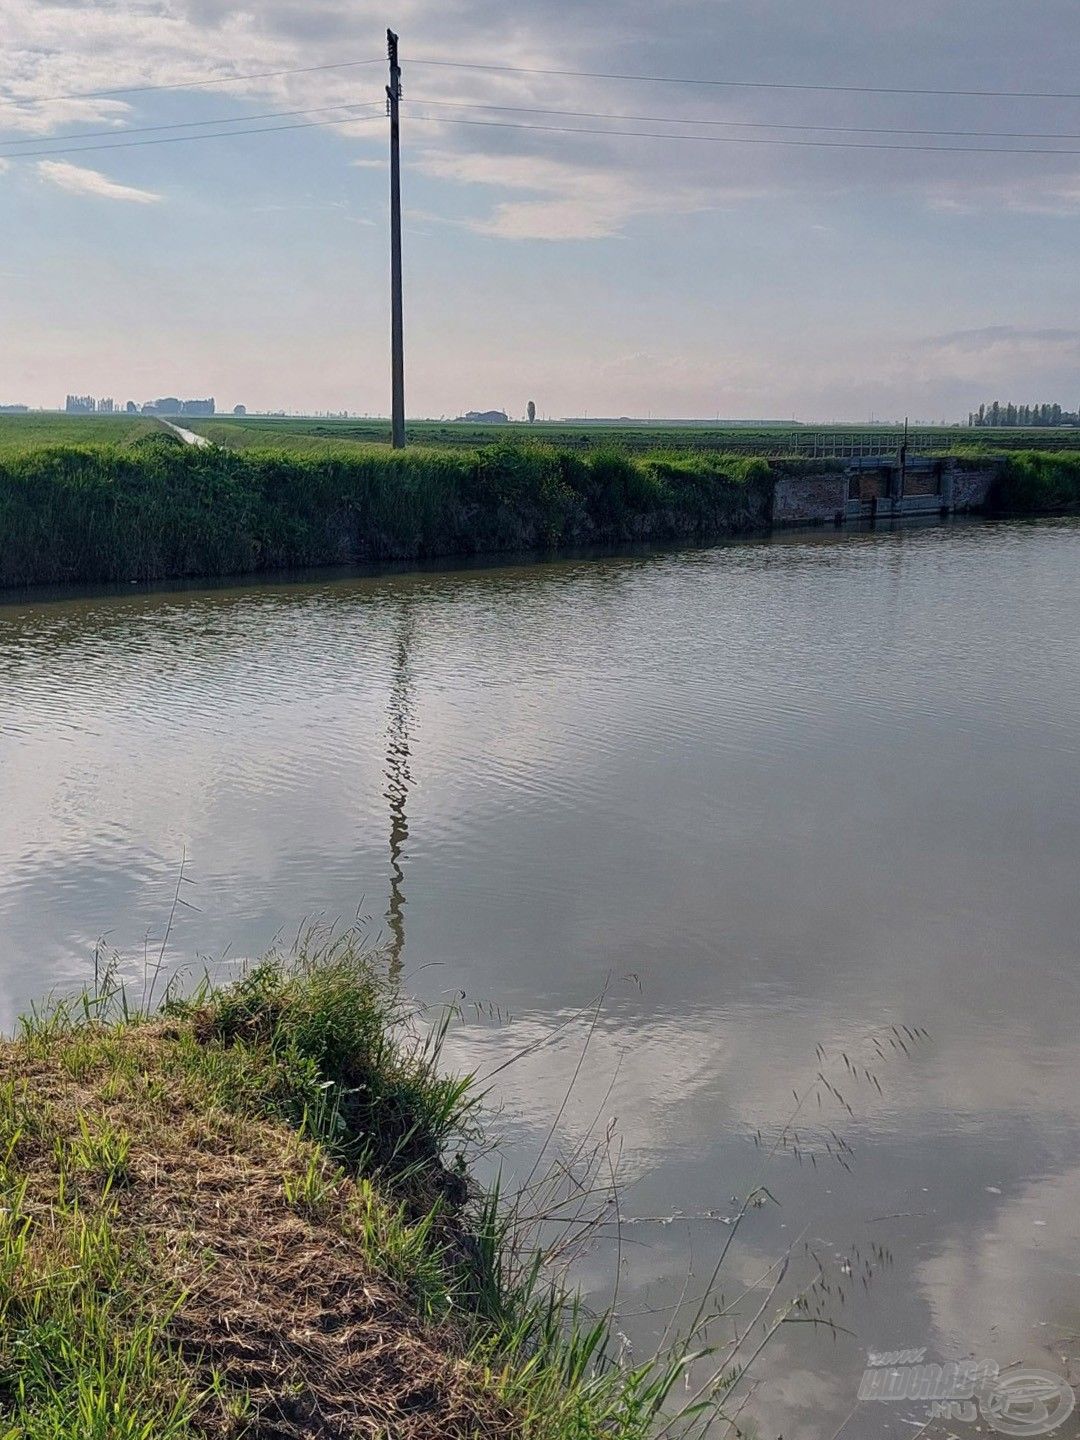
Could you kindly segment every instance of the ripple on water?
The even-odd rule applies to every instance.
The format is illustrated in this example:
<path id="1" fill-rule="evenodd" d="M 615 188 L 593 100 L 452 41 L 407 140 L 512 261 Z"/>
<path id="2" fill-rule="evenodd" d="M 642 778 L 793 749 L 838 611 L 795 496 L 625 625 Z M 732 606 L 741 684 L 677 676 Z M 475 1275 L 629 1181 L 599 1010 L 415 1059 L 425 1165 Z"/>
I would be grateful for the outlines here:
<path id="1" fill-rule="evenodd" d="M 859 1156 L 853 1175 L 789 1161 L 773 1179 L 784 1208 L 755 1218 L 741 1261 L 759 1263 L 802 1222 L 840 1243 L 892 1213 L 911 1217 L 887 1235 L 898 1262 L 853 1316 L 862 1336 L 895 1347 L 962 1337 L 964 1350 L 994 1353 L 986 1319 L 1072 1321 L 1033 1260 L 1032 1233 L 1065 1274 L 1071 1241 L 1069 1199 L 1080 1193 L 1080 1110 L 1075 1089 L 1080 827 L 1080 526 L 1066 522 L 797 537 L 690 552 L 416 575 L 0 605 L 0 1007 L 7 1017 L 34 994 L 84 978 L 95 938 L 106 930 L 136 962 L 144 934 L 161 932 L 185 852 L 196 906 L 175 928 L 174 962 L 226 950 L 246 957 L 311 914 L 350 918 L 363 900 L 374 930 L 407 932 L 397 954 L 427 996 L 466 995 L 510 1010 L 506 1024 L 467 1023 L 452 1053 L 484 1072 L 534 1042 L 537 1048 L 496 1080 L 522 1156 L 561 1106 L 582 1050 L 581 1025 L 541 1042 L 606 985 L 609 995 L 566 1115 L 574 1130 L 590 1122 L 609 1086 L 639 1214 L 711 1209 L 758 1172 L 757 1132 L 781 1121 L 817 1066 L 815 1047 L 850 1047 L 891 1022 L 927 1025 L 934 1045 L 852 1101 Z M 677 1298 L 692 1246 L 672 1225 L 659 1243 L 626 1251 L 626 1285 L 643 1312 Z M 789 1366 L 820 1377 L 821 1405 L 850 1407 L 858 1377 L 840 1346 L 828 1354 L 788 1351 Z M 1049 1212 L 1046 1230 L 1029 1226 L 1037 1205 Z"/>

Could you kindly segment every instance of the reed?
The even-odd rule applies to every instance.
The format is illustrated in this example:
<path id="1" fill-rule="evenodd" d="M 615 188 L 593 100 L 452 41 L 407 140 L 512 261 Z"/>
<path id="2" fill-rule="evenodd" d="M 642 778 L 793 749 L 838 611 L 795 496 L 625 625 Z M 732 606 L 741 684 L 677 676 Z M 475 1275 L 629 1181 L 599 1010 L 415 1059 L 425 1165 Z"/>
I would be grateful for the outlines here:
<path id="1" fill-rule="evenodd" d="M 565 545 L 706 538 L 767 523 L 771 486 L 765 462 L 709 453 L 632 456 L 605 449 L 583 455 L 542 444 L 501 444 L 474 450 L 352 448 L 308 453 L 185 447 L 173 437 L 155 433 L 125 447 L 65 445 L 0 455 L 0 584 L 11 586 L 41 583 L 139 581 L 450 555 L 546 550 Z"/>
<path id="2" fill-rule="evenodd" d="M 990 509 L 1000 512 L 1030 514 L 1067 511 L 1080 505 L 1080 452 L 1046 453 L 1033 451 L 1009 456 L 996 481 L 990 496 Z"/>

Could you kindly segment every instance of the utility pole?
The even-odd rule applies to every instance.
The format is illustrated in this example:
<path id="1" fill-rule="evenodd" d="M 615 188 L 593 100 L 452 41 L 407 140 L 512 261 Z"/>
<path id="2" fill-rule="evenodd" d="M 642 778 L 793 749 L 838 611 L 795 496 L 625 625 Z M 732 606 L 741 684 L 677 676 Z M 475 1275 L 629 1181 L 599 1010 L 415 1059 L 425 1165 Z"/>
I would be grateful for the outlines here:
<path id="1" fill-rule="evenodd" d="M 401 227 L 399 103 L 401 96 L 401 71 L 398 59 L 398 36 L 388 28 L 387 35 L 389 70 L 389 83 L 387 87 L 387 105 L 390 122 L 390 194 L 391 262 L 392 362 L 392 444 L 394 449 L 403 449 L 406 443 L 405 430 Z"/>
<path id="2" fill-rule="evenodd" d="M 909 418 L 905 417 L 902 443 L 900 449 L 900 460 L 897 481 L 897 500 L 902 502 L 906 489 L 906 476 L 909 442 Z"/>

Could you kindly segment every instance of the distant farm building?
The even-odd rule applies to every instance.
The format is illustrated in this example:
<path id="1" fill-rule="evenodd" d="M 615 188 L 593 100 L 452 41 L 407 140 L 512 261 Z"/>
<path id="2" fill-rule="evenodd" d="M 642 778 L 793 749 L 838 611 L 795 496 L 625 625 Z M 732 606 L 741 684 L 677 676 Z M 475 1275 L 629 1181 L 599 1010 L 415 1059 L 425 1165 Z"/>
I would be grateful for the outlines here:
<path id="1" fill-rule="evenodd" d="M 468 412 L 464 415 L 457 417 L 458 421 L 486 424 L 503 424 L 508 423 L 508 414 L 500 410 L 490 410 L 481 412 L 475 411 Z"/>

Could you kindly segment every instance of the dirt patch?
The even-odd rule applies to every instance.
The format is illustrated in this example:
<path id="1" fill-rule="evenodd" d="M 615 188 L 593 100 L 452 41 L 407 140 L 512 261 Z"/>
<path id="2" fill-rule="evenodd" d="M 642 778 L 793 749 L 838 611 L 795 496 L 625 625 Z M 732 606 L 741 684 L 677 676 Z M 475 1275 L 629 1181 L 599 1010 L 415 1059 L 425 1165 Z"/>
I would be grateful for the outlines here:
<path id="1" fill-rule="evenodd" d="M 9 1087 L 9 1175 L 17 1170 L 26 1184 L 25 1209 L 43 1243 L 60 1194 L 70 1203 L 74 1189 L 82 1216 L 107 1215 L 141 1305 L 162 1315 L 162 1355 L 193 1381 L 192 1433 L 232 1440 L 368 1440 L 445 1440 L 520 1434 L 519 1422 L 465 1357 L 463 1338 L 451 1325 L 425 1323 L 408 1292 L 374 1267 L 353 1220 L 359 1182 L 329 1172 L 317 1215 L 287 1196 L 286 1177 L 297 1183 L 320 1158 L 284 1124 L 234 1114 L 209 1104 L 176 1058 L 176 1031 L 139 1026 L 124 1032 L 5 1047 L 0 1053 L 0 1084 Z"/>

